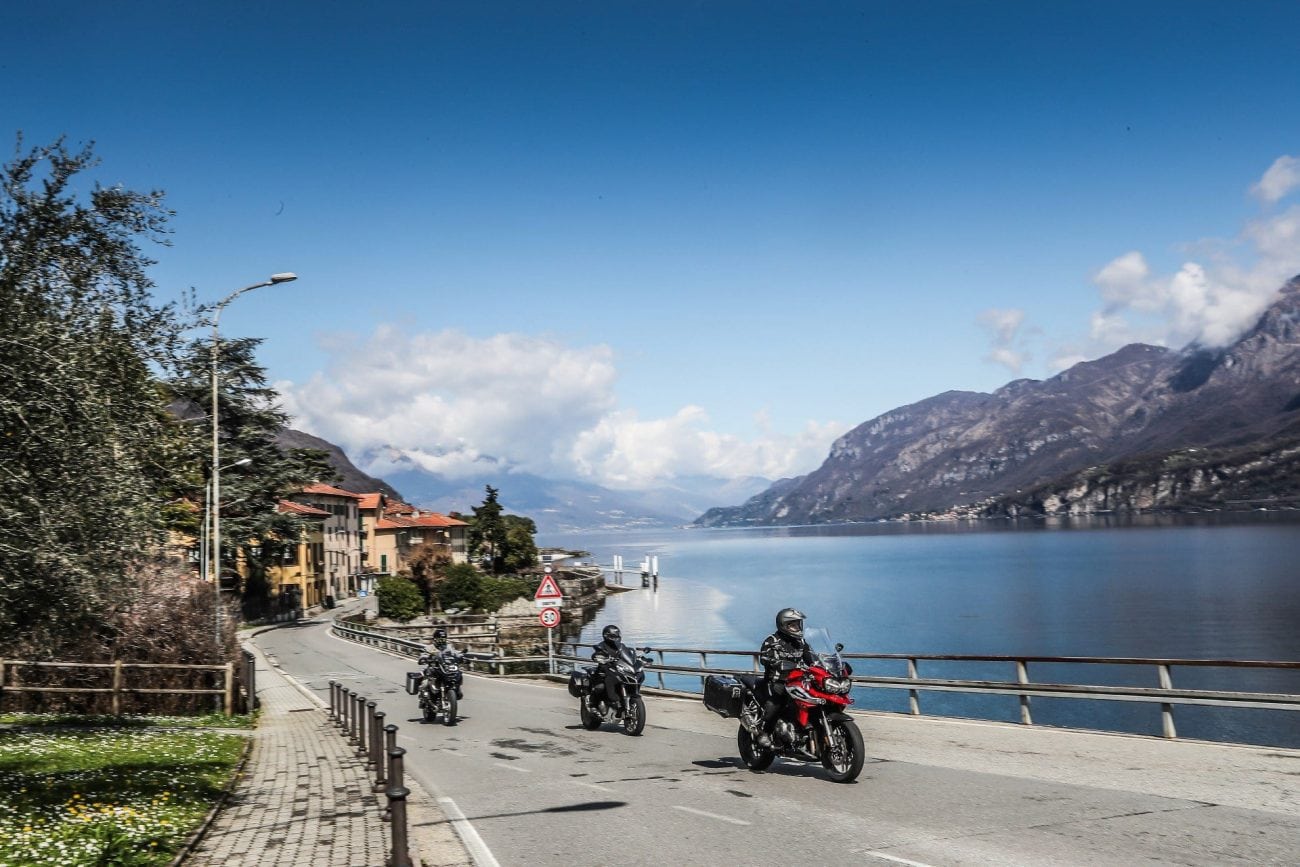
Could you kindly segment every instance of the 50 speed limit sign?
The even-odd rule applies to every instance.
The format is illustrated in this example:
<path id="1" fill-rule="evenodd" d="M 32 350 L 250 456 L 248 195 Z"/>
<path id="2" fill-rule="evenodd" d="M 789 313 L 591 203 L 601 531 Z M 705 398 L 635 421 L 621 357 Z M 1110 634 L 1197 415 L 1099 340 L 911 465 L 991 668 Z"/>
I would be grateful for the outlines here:
<path id="1" fill-rule="evenodd" d="M 550 607 L 545 607 L 540 610 L 539 615 L 539 620 L 541 625 L 549 629 L 555 628 L 560 623 L 561 613 L 558 608 Z"/>

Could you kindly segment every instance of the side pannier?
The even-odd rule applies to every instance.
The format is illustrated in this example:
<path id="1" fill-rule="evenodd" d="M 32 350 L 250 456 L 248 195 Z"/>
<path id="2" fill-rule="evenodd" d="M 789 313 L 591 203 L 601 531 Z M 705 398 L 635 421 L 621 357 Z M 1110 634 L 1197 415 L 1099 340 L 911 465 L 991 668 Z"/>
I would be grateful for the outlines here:
<path id="1" fill-rule="evenodd" d="M 569 693 L 575 698 L 579 698 L 590 692 L 590 680 L 591 668 L 575 668 L 570 674 L 568 689 Z"/>
<path id="2" fill-rule="evenodd" d="M 419 688 L 424 678 L 424 674 L 419 671 L 407 671 L 406 676 L 405 690 L 410 695 L 414 695 L 418 694 Z"/>
<path id="3" fill-rule="evenodd" d="M 743 700 L 744 686 L 733 677 L 722 675 L 709 675 L 705 677 L 704 692 L 704 703 L 708 709 L 726 718 L 736 718 L 740 716 Z"/>

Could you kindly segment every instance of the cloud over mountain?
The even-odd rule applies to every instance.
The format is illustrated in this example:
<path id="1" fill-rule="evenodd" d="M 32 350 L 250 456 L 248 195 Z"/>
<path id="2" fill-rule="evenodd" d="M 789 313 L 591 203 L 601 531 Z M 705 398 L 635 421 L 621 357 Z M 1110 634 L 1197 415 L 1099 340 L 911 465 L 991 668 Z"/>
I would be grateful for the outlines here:
<path id="1" fill-rule="evenodd" d="M 609 346 L 572 347 L 552 338 L 519 334 L 475 338 L 454 330 L 431 333 L 407 333 L 393 326 L 383 326 L 367 337 L 334 336 L 325 343 L 332 360 L 327 370 L 303 384 L 277 383 L 295 423 L 343 446 L 367 471 L 381 475 L 399 463 L 450 478 L 468 478 L 492 469 L 583 480 L 618 488 L 646 487 L 684 476 L 777 478 L 814 467 L 844 425 L 809 423 L 795 435 L 782 435 L 763 429 L 752 440 L 711 430 L 705 409 L 687 405 L 665 418 L 641 419 L 635 411 L 619 409 L 616 396 L 617 368 Z"/>

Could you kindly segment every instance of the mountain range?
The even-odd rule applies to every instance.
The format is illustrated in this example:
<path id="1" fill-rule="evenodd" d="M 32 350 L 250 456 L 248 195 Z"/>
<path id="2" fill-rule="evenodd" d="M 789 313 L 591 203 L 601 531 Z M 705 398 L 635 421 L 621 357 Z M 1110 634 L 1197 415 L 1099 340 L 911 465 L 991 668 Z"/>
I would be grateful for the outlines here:
<path id="1" fill-rule="evenodd" d="M 1227 347 L 1190 346 L 1180 350 L 1135 343 L 1097 360 L 1080 363 L 1045 381 L 1018 379 L 990 394 L 954 390 L 884 413 L 838 438 L 822 466 L 808 475 L 778 481 L 739 506 L 710 509 L 694 522 L 699 526 L 752 526 L 835 523 L 914 517 L 1052 514 L 1149 508 L 1212 507 L 1247 502 L 1300 503 L 1300 294 L 1300 276 L 1289 281 L 1251 329 Z"/>

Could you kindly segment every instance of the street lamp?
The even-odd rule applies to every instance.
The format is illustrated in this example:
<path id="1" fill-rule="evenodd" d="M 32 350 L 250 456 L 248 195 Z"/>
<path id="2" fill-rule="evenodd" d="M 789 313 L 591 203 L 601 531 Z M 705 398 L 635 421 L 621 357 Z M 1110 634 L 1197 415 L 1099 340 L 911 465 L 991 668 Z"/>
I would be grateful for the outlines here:
<path id="1" fill-rule="evenodd" d="M 206 583 L 209 579 L 209 571 L 210 565 L 209 550 L 211 523 L 210 519 L 212 506 L 212 481 L 210 477 L 205 483 L 204 502 L 204 515 L 201 533 L 200 545 L 201 579 Z M 252 458 L 244 458 L 218 468 L 216 474 L 231 468 L 252 464 Z"/>
<path id="2" fill-rule="evenodd" d="M 296 274 L 287 272 L 273 275 L 267 280 L 244 287 L 232 293 L 214 306 L 211 318 L 212 330 L 211 355 L 211 415 L 212 450 L 211 465 L 213 469 L 212 478 L 212 559 L 213 569 L 211 575 L 214 586 L 214 596 L 217 601 L 217 638 L 220 645 L 220 602 L 221 562 L 220 501 L 219 469 L 220 465 L 219 446 L 218 368 L 219 350 L 219 335 L 218 326 L 221 313 L 224 308 L 242 294 L 258 288 L 297 280 Z"/>

